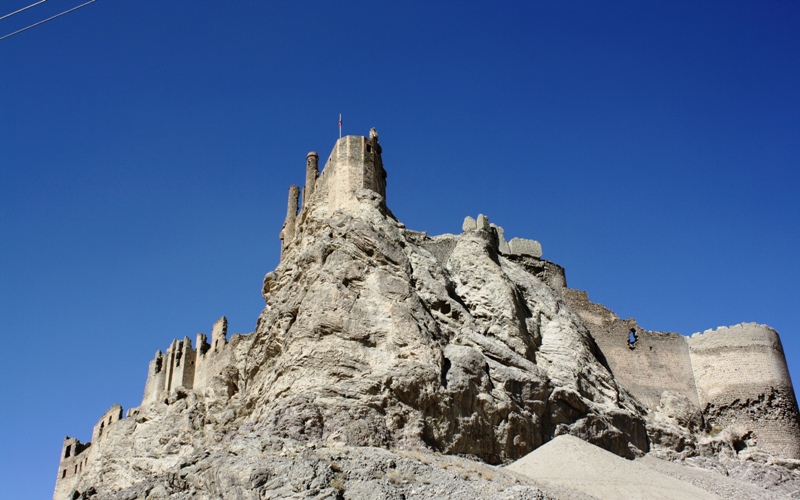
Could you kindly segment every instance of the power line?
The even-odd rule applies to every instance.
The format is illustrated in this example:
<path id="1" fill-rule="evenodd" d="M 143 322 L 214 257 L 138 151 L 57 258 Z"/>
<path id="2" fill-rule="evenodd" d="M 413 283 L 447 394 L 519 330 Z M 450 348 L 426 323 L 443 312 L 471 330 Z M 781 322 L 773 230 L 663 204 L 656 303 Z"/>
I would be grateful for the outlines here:
<path id="1" fill-rule="evenodd" d="M 89 0 L 89 1 L 60 13 L 16 31 L 0 37 L 0 40 L 7 38 L 49 21 L 66 14 L 81 8 L 96 1 L 97 0 Z M 34 4 L 21 10 L 24 10 L 35 5 Z M 8 14 L 13 15 L 14 13 Z M 38 3 L 42 3 L 41 1 Z"/>
<path id="2" fill-rule="evenodd" d="M 0 20 L 7 18 L 24 11 L 35 6 L 45 2 L 46 0 L 39 0 L 39 1 L 18 10 L 10 13 L 1 17 L 0 16 Z"/>

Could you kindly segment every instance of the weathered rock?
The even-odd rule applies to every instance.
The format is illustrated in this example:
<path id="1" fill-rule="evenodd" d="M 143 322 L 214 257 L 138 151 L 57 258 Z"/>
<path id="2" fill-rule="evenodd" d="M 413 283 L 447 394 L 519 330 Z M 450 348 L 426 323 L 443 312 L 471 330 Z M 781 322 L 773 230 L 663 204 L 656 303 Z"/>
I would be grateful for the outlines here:
<path id="1" fill-rule="evenodd" d="M 298 213 L 298 188 L 291 189 L 279 266 L 265 276 L 262 289 L 265 305 L 253 334 L 228 337 L 225 317 L 214 325 L 210 342 L 199 334 L 195 351 L 189 338 L 173 343 L 165 356 L 159 351 L 151 365 L 142 406 L 120 420 L 122 409 L 115 407 L 97 423 L 102 432 L 89 447 L 73 440 L 56 489 L 55 500 L 94 493 L 97 498 L 404 498 L 413 493 L 426 497 L 583 498 L 580 494 L 535 484 L 490 466 L 517 460 L 557 436 L 569 434 L 626 458 L 640 457 L 654 446 L 665 458 L 682 459 L 701 454 L 739 458 L 738 453 L 755 450 L 751 435 L 730 426 L 712 435 L 706 419 L 711 413 L 680 391 L 634 390 L 644 401 L 620 384 L 595 338 L 622 323 L 614 314 L 592 306 L 567 289 L 562 267 L 542 260 L 539 243 L 514 237 L 506 246 L 502 228 L 490 224 L 485 216 L 464 219 L 463 234 L 432 237 L 404 228 L 385 205 L 385 179 L 376 132 L 368 138 L 350 136 L 339 140 L 325 169 L 317 177 L 315 164 L 308 167 L 305 197 Z M 708 357 L 719 335 L 698 342 L 695 355 Z M 789 471 L 769 454 L 747 457 Z M 469 456 L 451 473 L 452 458 L 432 454 Z M 781 404 L 789 418 L 794 401 L 781 393 Z M 727 422 L 728 406 L 714 414 L 717 422 Z"/>

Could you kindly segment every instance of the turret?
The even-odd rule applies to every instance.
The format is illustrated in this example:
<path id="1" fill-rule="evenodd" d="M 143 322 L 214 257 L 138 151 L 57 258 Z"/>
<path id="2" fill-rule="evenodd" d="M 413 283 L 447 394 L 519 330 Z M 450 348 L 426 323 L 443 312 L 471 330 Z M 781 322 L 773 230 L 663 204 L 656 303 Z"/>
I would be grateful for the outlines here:
<path id="1" fill-rule="evenodd" d="M 282 242 L 282 249 L 286 247 L 293 239 L 295 235 L 295 226 L 298 209 L 298 205 L 300 194 L 300 188 L 293 184 L 289 189 L 287 212 L 283 228 L 280 235 Z"/>
<path id="2" fill-rule="evenodd" d="M 306 160 L 306 174 L 303 201 L 303 208 L 307 207 L 308 203 L 308 200 L 314 192 L 316 180 L 318 176 L 318 166 L 319 158 L 317 153 L 312 151 L 308 153 Z"/>
<path id="3" fill-rule="evenodd" d="M 223 316 L 215 322 L 212 328 L 211 349 L 215 352 L 221 351 L 227 343 L 227 331 L 228 323 L 226 317 Z"/>

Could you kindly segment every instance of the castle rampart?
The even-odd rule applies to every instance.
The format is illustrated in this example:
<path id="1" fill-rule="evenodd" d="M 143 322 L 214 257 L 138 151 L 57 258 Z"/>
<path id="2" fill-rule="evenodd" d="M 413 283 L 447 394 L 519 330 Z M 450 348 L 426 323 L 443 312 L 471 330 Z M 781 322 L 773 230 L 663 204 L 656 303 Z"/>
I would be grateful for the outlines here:
<path id="1" fill-rule="evenodd" d="M 187 337 L 182 340 L 173 340 L 165 355 L 157 351 L 154 359 L 150 362 L 142 405 L 146 405 L 166 399 L 169 393 L 179 386 L 201 392 L 208 386 L 214 375 L 218 373 L 221 367 L 223 353 L 228 344 L 227 335 L 227 320 L 224 316 L 215 322 L 212 328 L 211 342 L 209 345 L 205 334 L 201 333 L 197 335 L 197 350 L 193 349 L 191 340 Z"/>
<path id="2" fill-rule="evenodd" d="M 114 423 L 122 419 L 123 408 L 119 404 L 115 404 L 102 415 L 96 425 L 94 426 L 92 436 L 92 443 L 98 444 L 111 430 Z"/>
<path id="3" fill-rule="evenodd" d="M 800 458 L 800 423 L 797 418 L 797 405 L 780 338 L 772 328 L 754 323 L 745 323 L 729 327 L 722 327 L 693 335 L 687 342 L 700 402 L 705 409 L 710 424 L 720 426 L 739 425 L 752 429 L 759 448 L 779 456 Z M 748 407 L 750 411 L 742 411 L 742 407 Z"/>
<path id="4" fill-rule="evenodd" d="M 286 218 L 280 234 L 280 238 L 282 242 L 282 249 L 286 247 L 294 238 L 296 229 L 296 222 L 299 206 L 298 206 L 300 195 L 300 188 L 293 184 L 289 189 Z"/>
<path id="5" fill-rule="evenodd" d="M 748 323 L 708 331 L 688 337 L 675 333 L 665 333 L 642 330 L 632 319 L 622 320 L 602 305 L 590 302 L 586 291 L 566 289 L 563 296 L 572 310 L 576 312 L 590 331 L 615 379 L 651 411 L 656 409 L 664 391 L 681 394 L 701 409 L 709 429 L 736 426 L 744 433 L 750 432 L 759 449 L 787 458 L 800 458 L 800 426 L 794 392 L 778 334 L 768 326 Z M 627 339 L 631 329 L 635 329 L 638 339 L 630 346 Z"/>
<path id="6" fill-rule="evenodd" d="M 600 304 L 590 302 L 586 292 L 572 289 L 565 289 L 563 296 L 572 310 L 576 312 L 590 331 L 615 379 L 650 409 L 657 408 L 663 391 L 669 391 L 683 395 L 696 405 L 699 403 L 686 338 L 678 333 L 665 333 L 643 330 L 632 319 L 622 320 L 614 313 Z M 627 341 L 631 327 L 636 330 L 638 338 L 634 350 L 630 348 Z"/>
<path id="7" fill-rule="evenodd" d="M 194 391 L 201 392 L 210 385 L 214 376 L 218 374 L 228 359 L 222 354 L 228 344 L 227 335 L 227 319 L 223 316 L 215 322 L 212 328 L 211 340 L 210 344 L 205 343 L 205 334 L 198 334 L 198 350 L 195 374 Z"/>

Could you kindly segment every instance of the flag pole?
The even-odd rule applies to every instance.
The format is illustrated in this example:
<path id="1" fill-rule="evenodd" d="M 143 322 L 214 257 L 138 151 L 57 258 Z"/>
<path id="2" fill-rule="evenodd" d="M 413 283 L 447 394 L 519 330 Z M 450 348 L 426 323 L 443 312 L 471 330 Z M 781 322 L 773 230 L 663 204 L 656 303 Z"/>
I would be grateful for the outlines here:
<path id="1" fill-rule="evenodd" d="M 342 135 L 342 117 L 341 113 L 340 113 L 338 125 L 339 129 L 339 139 L 341 139 Z"/>

